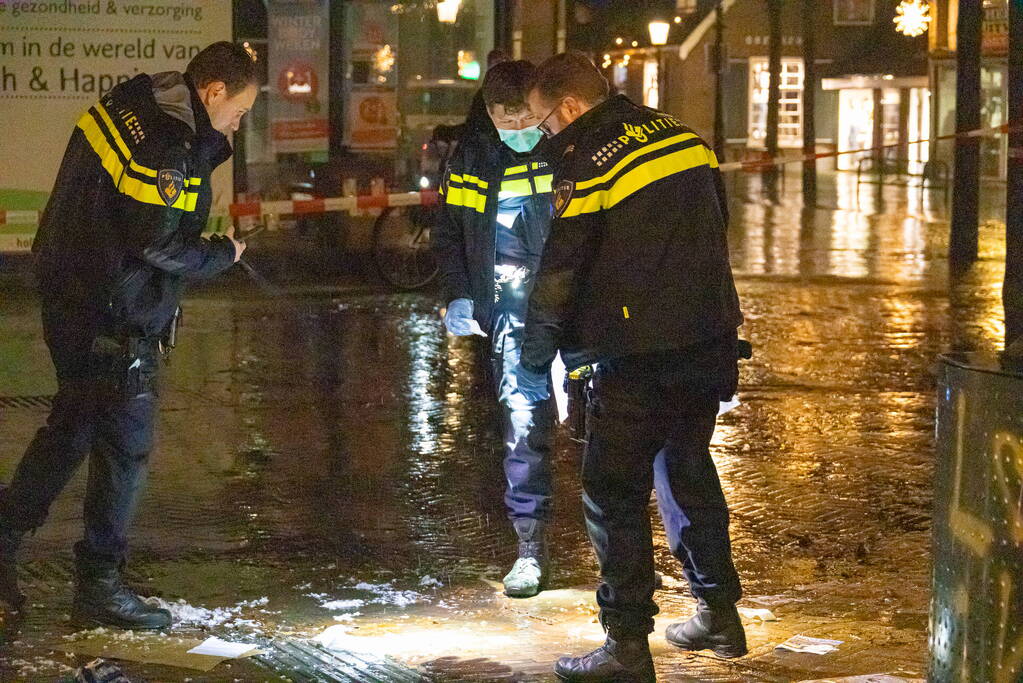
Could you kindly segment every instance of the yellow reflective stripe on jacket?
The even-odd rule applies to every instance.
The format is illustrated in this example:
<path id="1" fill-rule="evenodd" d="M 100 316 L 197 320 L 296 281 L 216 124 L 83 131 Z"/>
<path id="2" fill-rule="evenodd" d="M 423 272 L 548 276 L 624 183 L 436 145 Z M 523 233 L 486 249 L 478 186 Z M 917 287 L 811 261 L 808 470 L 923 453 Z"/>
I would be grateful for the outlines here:
<path id="1" fill-rule="evenodd" d="M 449 186 L 445 201 L 448 206 L 460 206 L 475 210 L 479 213 L 484 213 L 486 204 L 486 195 L 478 192 L 472 188 Z"/>
<path id="2" fill-rule="evenodd" d="M 499 198 L 522 197 L 534 195 L 534 184 L 536 194 L 550 193 L 552 190 L 552 174 L 532 176 L 532 183 L 528 177 L 502 181 Z"/>
<path id="3" fill-rule="evenodd" d="M 468 174 L 464 174 L 463 178 L 465 183 L 474 184 L 482 189 L 488 189 L 489 185 L 487 182 L 483 181 L 477 177 Z"/>
<path id="4" fill-rule="evenodd" d="M 157 171 L 140 165 L 132 160 L 132 154 L 123 139 L 108 113 L 100 103 L 96 103 L 95 107 L 107 129 L 124 158 L 129 160 L 130 168 L 138 173 L 149 176 L 155 179 L 157 176 Z"/>
<path id="5" fill-rule="evenodd" d="M 117 151 L 111 145 L 91 113 L 87 111 L 79 118 L 78 127 L 85 136 L 91 147 L 98 157 L 102 166 L 110 176 L 117 189 L 122 193 L 140 202 L 162 206 L 168 206 L 157 191 L 155 172 L 151 181 L 145 181 L 128 174 Z M 171 207 L 185 211 L 194 211 L 197 203 L 200 178 L 187 178 L 180 194 Z"/>
<path id="6" fill-rule="evenodd" d="M 624 157 L 608 171 L 600 176 L 576 183 L 575 189 L 580 191 L 609 181 L 630 163 L 639 157 L 678 143 L 698 138 L 695 133 L 683 133 L 648 145 L 632 152 Z"/>
<path id="7" fill-rule="evenodd" d="M 572 199 L 560 217 L 570 217 L 611 208 L 636 192 L 663 178 L 702 166 L 709 166 L 713 153 L 701 144 L 662 156 L 644 163 L 623 174 L 608 189 L 596 191 L 584 197 Z"/>
<path id="8" fill-rule="evenodd" d="M 535 171 L 547 167 L 547 162 L 531 162 L 531 163 L 507 168 L 504 174 L 505 176 L 514 175 L 520 173 L 524 173 L 530 170 Z"/>

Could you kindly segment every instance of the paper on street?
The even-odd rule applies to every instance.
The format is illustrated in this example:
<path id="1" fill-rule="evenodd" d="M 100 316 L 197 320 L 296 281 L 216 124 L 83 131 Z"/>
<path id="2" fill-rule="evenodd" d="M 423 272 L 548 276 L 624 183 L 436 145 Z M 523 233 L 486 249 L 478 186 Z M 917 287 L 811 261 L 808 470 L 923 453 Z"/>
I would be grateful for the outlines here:
<path id="1" fill-rule="evenodd" d="M 730 401 L 724 402 L 719 402 L 719 409 L 718 414 L 719 416 L 729 412 L 734 409 L 741 405 L 739 400 L 738 395 L 734 395 Z"/>
<path id="2" fill-rule="evenodd" d="M 771 612 L 771 610 L 764 608 L 753 608 L 739 607 L 738 611 L 742 617 L 751 620 L 757 620 L 765 622 L 769 622 L 778 621 L 778 617 Z"/>
<path id="3" fill-rule="evenodd" d="M 818 654 L 821 655 L 836 651 L 844 641 L 815 638 L 803 635 L 795 635 L 783 643 L 777 645 L 775 649 L 780 649 L 794 652 Z"/>
<path id="4" fill-rule="evenodd" d="M 553 385 L 554 396 L 557 407 L 559 422 L 564 423 L 568 417 L 568 395 L 565 389 L 566 367 L 559 352 L 555 358 L 551 368 L 551 377 Z"/>
<path id="5" fill-rule="evenodd" d="M 251 656 L 260 652 L 257 647 L 251 644 L 226 641 L 216 637 L 209 637 L 199 645 L 188 650 L 188 654 L 205 655 L 227 658 L 238 658 L 247 656 Z"/>
<path id="6" fill-rule="evenodd" d="M 925 680 L 916 678 L 911 679 L 883 674 L 867 675 L 836 678 L 817 679 L 802 681 L 799 683 L 925 683 Z"/>
<path id="7" fill-rule="evenodd" d="M 117 659 L 191 669 L 207 673 L 224 661 L 225 657 L 196 654 L 189 654 L 189 649 L 200 643 L 193 639 L 162 636 L 154 634 L 126 639 L 111 636 L 102 631 L 90 633 L 85 632 L 70 640 L 58 645 L 62 650 L 107 659 Z"/>

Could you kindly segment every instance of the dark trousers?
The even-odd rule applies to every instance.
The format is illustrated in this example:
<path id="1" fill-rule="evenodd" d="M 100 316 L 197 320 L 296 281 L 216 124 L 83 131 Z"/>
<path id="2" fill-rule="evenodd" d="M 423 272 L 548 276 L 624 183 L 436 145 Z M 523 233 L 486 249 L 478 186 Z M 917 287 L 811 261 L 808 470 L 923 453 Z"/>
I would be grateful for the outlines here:
<path id="1" fill-rule="evenodd" d="M 507 484 L 505 500 L 509 516 L 513 521 L 518 519 L 547 521 L 550 515 L 551 479 L 551 455 L 555 420 L 553 399 L 533 403 L 518 393 L 513 372 L 518 363 L 524 336 L 526 301 L 501 301 L 496 310 L 491 333 L 493 374 L 497 394 L 501 407 L 504 436 L 504 468 Z"/>
<path id="2" fill-rule="evenodd" d="M 0 492 L 0 527 L 8 537 L 16 537 L 39 526 L 45 521 L 51 504 L 66 486 L 84 459 L 89 456 L 89 469 L 84 508 L 84 539 L 74 548 L 81 561 L 120 563 L 127 549 L 127 534 L 146 475 L 149 455 L 152 448 L 156 406 L 156 389 L 132 396 L 120 395 L 109 388 L 112 380 L 84 345 L 82 327 L 68 322 L 60 313 L 44 303 L 43 318 L 45 336 L 57 374 L 58 390 L 45 426 L 39 429 L 18 466 L 8 487 Z M 154 386 L 158 351 L 153 344 L 141 351 L 140 365 L 147 376 L 147 385 Z"/>
<path id="3" fill-rule="evenodd" d="M 596 594 L 603 624 L 613 635 L 644 635 L 653 630 L 655 576 L 649 504 L 651 489 L 655 490 L 671 553 L 679 560 L 694 596 L 711 604 L 735 604 L 742 592 L 731 557 L 728 510 L 709 449 L 721 396 L 734 390 L 735 353 L 729 347 L 720 352 L 725 358 L 714 358 L 718 351 L 702 356 L 627 357 L 598 365 L 588 415 L 588 436 L 583 465 L 584 510 L 589 534 L 599 561 L 602 581 Z"/>

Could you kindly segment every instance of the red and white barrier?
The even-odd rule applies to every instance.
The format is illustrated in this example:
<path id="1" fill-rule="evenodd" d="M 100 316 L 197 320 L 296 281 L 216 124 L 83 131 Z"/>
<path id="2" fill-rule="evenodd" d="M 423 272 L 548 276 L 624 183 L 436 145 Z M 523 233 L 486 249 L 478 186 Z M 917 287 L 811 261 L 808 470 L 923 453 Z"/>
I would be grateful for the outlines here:
<path id="1" fill-rule="evenodd" d="M 233 217 L 273 215 L 301 215 L 337 211 L 353 212 L 371 209 L 380 209 L 392 207 L 419 206 L 430 206 L 438 204 L 439 196 L 437 191 L 423 191 L 403 193 L 355 196 L 305 200 L 293 200 L 239 203 L 231 205 L 229 214 Z"/>
<path id="2" fill-rule="evenodd" d="M 376 194 L 303 200 L 261 201 L 250 201 L 235 203 L 230 206 L 230 214 L 232 218 L 276 215 L 305 215 L 329 212 L 355 212 L 393 207 L 422 206 L 433 206 L 439 203 L 439 193 L 433 189 L 424 191 L 389 194 Z M 1006 125 L 906 142 L 893 143 L 862 149 L 827 152 L 809 155 L 786 156 L 722 163 L 719 167 L 722 172 L 757 172 L 776 166 L 836 157 L 849 154 L 859 154 L 934 141 L 986 137 L 1022 131 L 1023 127 Z M 40 215 L 37 211 L 0 211 L 0 225 L 26 224 L 31 225 L 36 224 Z"/>
<path id="3" fill-rule="evenodd" d="M 35 225 L 38 221 L 40 212 L 33 210 L 14 210 L 8 211 L 0 210 L 0 225 L 19 225 L 23 224 L 30 225 Z"/>

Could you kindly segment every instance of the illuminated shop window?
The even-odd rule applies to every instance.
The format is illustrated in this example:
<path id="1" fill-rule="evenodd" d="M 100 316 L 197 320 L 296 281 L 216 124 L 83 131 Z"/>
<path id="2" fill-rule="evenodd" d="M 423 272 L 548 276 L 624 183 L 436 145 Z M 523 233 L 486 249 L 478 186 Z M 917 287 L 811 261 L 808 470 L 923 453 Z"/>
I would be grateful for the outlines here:
<path id="1" fill-rule="evenodd" d="M 655 109 L 660 106 L 659 85 L 659 67 L 657 59 L 647 59 L 643 65 L 643 95 L 644 105 Z"/>
<path id="2" fill-rule="evenodd" d="M 804 73 L 802 59 L 787 58 L 782 60 L 782 69 L 780 81 L 779 116 L 778 142 L 780 147 L 802 147 L 802 97 Z M 770 73 L 768 58 L 750 58 L 750 75 L 750 101 L 748 143 L 749 147 L 763 147 L 766 139 L 767 107 L 768 103 Z"/>
<path id="3" fill-rule="evenodd" d="M 676 0 L 676 13 L 679 15 L 686 15 L 695 13 L 697 10 L 697 0 Z"/>

